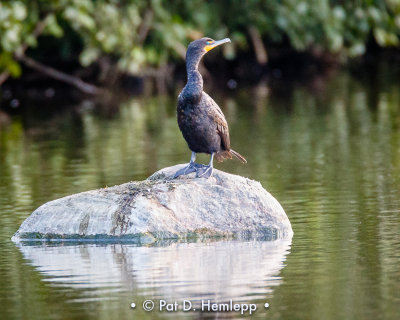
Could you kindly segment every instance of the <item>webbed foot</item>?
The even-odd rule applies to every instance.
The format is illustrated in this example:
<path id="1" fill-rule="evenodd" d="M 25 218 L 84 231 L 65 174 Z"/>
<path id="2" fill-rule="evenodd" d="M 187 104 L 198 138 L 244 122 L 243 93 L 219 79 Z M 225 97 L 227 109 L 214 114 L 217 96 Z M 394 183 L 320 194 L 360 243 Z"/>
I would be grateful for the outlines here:
<path id="1" fill-rule="evenodd" d="M 199 167 L 196 172 L 196 177 L 199 178 L 204 178 L 208 179 L 212 174 L 213 166 L 211 165 L 207 165 L 209 166 L 202 165 L 204 166 Z"/>
<path id="2" fill-rule="evenodd" d="M 179 170 L 174 174 L 173 179 L 174 179 L 182 175 L 186 175 L 191 173 L 193 172 L 197 172 L 199 165 L 195 163 L 191 162 L 185 167 Z"/>

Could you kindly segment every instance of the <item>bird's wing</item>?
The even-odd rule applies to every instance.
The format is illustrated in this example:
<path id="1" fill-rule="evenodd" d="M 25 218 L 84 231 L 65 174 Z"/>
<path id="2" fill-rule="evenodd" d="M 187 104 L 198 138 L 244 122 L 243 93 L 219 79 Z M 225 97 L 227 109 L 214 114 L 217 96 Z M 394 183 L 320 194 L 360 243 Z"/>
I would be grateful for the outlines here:
<path id="1" fill-rule="evenodd" d="M 217 132 L 221 139 L 221 143 L 225 150 L 229 151 L 230 149 L 230 141 L 228 124 L 222 111 L 215 101 L 207 94 L 203 93 L 205 97 L 206 103 L 208 107 L 208 112 L 216 124 L 217 130 Z"/>

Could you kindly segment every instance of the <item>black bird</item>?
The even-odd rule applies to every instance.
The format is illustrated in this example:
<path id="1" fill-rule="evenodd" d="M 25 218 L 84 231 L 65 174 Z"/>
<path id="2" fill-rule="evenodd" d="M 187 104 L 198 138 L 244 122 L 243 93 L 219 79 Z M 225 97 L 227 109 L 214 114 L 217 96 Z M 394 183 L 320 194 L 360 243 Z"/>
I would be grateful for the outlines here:
<path id="1" fill-rule="evenodd" d="M 203 38 L 194 41 L 189 44 L 186 54 L 187 83 L 178 97 L 177 118 L 179 127 L 192 153 L 190 163 L 184 168 L 176 172 L 175 177 L 193 172 L 196 172 L 196 177 L 203 177 L 207 178 L 211 176 L 214 156 L 220 162 L 227 158 L 234 156 L 239 159 L 242 163 L 247 163 L 246 159 L 238 153 L 230 148 L 230 142 L 228 125 L 223 113 L 217 104 L 208 94 L 203 91 L 203 79 L 198 69 L 199 63 L 201 59 L 207 52 L 220 45 L 231 41 L 229 38 L 217 41 L 210 38 Z M 208 165 L 195 164 L 196 153 L 204 153 L 211 154 L 211 159 Z"/>

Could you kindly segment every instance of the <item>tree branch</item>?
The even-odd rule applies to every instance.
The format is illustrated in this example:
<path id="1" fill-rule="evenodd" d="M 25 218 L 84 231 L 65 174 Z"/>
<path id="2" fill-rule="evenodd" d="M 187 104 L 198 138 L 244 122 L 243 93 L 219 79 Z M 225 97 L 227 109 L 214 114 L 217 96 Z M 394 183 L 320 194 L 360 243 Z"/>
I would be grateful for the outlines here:
<path id="1" fill-rule="evenodd" d="M 145 12 L 143 20 L 139 28 L 138 36 L 139 40 L 139 44 L 142 45 L 146 38 L 150 29 L 152 20 L 154 15 L 152 10 L 149 9 Z"/>
<path id="2" fill-rule="evenodd" d="M 48 17 L 49 17 L 51 13 L 48 13 L 45 18 L 37 23 L 34 30 L 32 36 L 36 39 L 39 37 L 44 30 L 46 26 L 46 21 Z M 24 42 L 16 51 L 17 54 L 25 54 L 25 53 L 29 46 L 28 43 Z"/>
<path id="3" fill-rule="evenodd" d="M 27 66 L 60 81 L 67 83 L 77 88 L 83 92 L 89 94 L 97 94 L 101 92 L 101 89 L 95 86 L 85 82 L 80 79 L 80 78 L 64 73 L 53 68 L 45 65 L 30 58 L 23 54 L 21 55 L 16 55 L 16 58 Z"/>
<path id="4" fill-rule="evenodd" d="M 0 86 L 7 80 L 10 75 L 9 71 L 5 71 L 1 73 L 0 74 Z"/>
<path id="5" fill-rule="evenodd" d="M 263 65 L 267 64 L 268 60 L 268 55 L 264 45 L 259 31 L 256 27 L 252 26 L 253 27 L 249 27 L 248 31 L 253 44 L 256 56 L 257 62 L 262 65 Z"/>
<path id="6" fill-rule="evenodd" d="M 45 20 L 46 22 L 47 17 L 53 12 L 47 14 L 43 20 L 39 21 L 36 25 L 32 35 L 33 35 L 35 39 L 37 39 L 43 31 L 46 25 Z M 20 47 L 15 50 L 17 51 L 15 51 L 17 55 L 24 55 L 29 46 L 28 43 L 24 42 L 25 43 L 22 43 Z M 0 74 L 0 86 L 9 78 L 10 74 L 10 72 L 6 70 Z"/>
<path id="7" fill-rule="evenodd" d="M 101 90 L 97 87 L 87 83 L 83 81 L 78 77 L 72 76 L 45 65 L 30 58 L 25 55 L 25 53 L 29 46 L 25 41 L 20 47 L 16 50 L 14 55 L 17 60 L 23 63 L 27 66 L 60 81 L 67 83 L 77 88 L 83 92 L 89 94 L 98 94 Z M 46 26 L 46 20 L 52 12 L 51 12 L 46 15 L 46 17 L 37 23 L 33 32 L 33 37 L 38 38 L 44 30 Z M 0 74 L 0 86 L 7 80 L 10 75 L 9 71 L 5 71 Z"/>

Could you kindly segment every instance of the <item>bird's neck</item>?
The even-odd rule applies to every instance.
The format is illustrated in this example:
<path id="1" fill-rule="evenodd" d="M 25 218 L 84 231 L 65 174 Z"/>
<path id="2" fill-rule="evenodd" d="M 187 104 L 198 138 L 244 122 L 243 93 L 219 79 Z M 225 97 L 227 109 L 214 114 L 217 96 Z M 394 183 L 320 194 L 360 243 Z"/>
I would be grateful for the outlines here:
<path id="1" fill-rule="evenodd" d="M 188 76 L 189 79 L 189 75 L 194 72 L 199 72 L 198 69 L 200 61 L 202 57 L 203 56 L 197 53 L 187 52 L 186 59 L 186 68 Z"/>
<path id="2" fill-rule="evenodd" d="M 199 102 L 200 101 L 203 90 L 203 79 L 199 71 L 198 70 L 198 62 L 197 64 L 193 66 L 191 65 L 187 65 L 187 83 L 182 92 L 182 98 L 195 102 Z"/>

